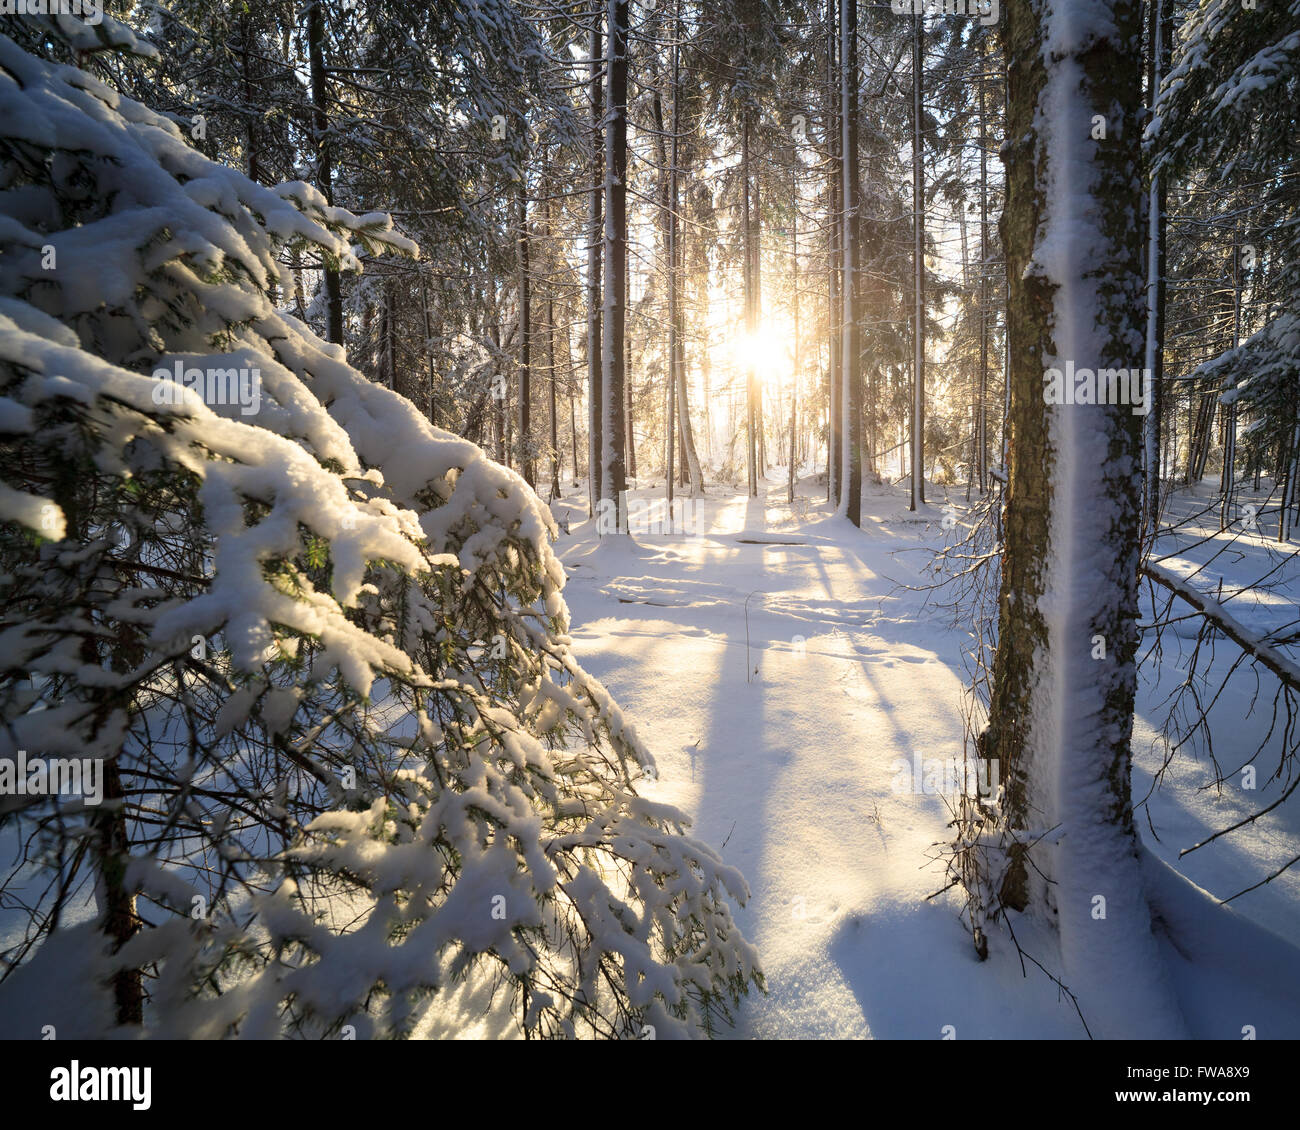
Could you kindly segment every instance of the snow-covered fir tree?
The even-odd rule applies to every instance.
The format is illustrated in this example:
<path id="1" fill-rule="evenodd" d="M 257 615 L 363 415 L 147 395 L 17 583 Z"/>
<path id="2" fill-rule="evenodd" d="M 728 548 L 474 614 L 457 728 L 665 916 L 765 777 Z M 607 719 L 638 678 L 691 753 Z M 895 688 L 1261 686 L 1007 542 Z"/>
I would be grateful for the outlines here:
<path id="1" fill-rule="evenodd" d="M 712 1032 L 761 974 L 728 904 L 747 895 L 741 874 L 684 832 L 681 813 L 636 795 L 654 761 L 605 689 L 576 663 L 570 644 L 551 514 L 520 478 L 469 443 L 435 428 L 403 397 L 370 382 L 277 301 L 293 291 L 286 263 L 294 251 L 351 272 L 361 255 L 418 255 L 386 216 L 334 208 L 306 182 L 268 187 L 201 154 L 175 122 L 48 54 L 157 51 L 110 17 L 97 27 L 53 16 L 22 44 L 0 36 L 0 589 L 3 593 L 0 755 L 7 759 L 89 759 L 102 767 L 102 804 L 30 793 L 0 797 L 6 832 L 31 846 L 1 881 L 29 910 L 24 936 L 0 972 L 5 1035 L 24 1035 L 24 1002 L 39 998 L 61 1038 L 139 1027 L 151 1036 L 439 1035 L 474 1014 L 493 1032 L 621 1037 Z M 83 991 L 59 1003 L 54 986 L 73 980 Z"/>

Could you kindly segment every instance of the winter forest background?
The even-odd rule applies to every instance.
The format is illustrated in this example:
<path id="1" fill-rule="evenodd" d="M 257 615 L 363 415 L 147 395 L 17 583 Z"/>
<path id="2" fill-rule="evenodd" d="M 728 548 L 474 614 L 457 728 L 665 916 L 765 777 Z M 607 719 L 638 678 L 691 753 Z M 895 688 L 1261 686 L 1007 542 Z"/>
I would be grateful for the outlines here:
<path id="1" fill-rule="evenodd" d="M 0 1034 L 7 1037 L 566 1037 L 1267 1038 L 1300 1033 L 1300 420 L 1300 0 L 728 0 L 329 0 L 91 4 L 2 0 L 0 41 Z"/>

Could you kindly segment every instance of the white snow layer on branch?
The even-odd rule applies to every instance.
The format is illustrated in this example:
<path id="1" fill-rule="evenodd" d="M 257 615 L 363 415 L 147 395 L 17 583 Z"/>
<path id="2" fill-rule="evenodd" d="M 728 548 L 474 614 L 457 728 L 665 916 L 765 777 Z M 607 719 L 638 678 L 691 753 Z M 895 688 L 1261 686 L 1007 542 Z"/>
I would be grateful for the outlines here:
<path id="1" fill-rule="evenodd" d="M 1225 635 L 1234 641 L 1255 660 L 1272 672 L 1281 682 L 1300 692 L 1300 665 L 1270 644 L 1264 635 L 1244 624 L 1230 614 L 1224 605 L 1168 570 L 1152 562 L 1142 564 L 1142 574 L 1167 589 L 1192 606 Z"/>
<path id="2" fill-rule="evenodd" d="M 130 848 L 125 872 L 145 925 L 114 953 L 96 920 L 52 931 L 0 981 L 0 1030 L 12 1035 L 59 984 L 88 987 L 58 1035 L 102 1036 L 112 1027 L 111 975 L 151 967 L 144 1029 L 167 1037 L 336 1033 L 345 1022 L 363 1036 L 418 1033 L 456 984 L 485 984 L 494 1012 L 520 1032 L 557 1035 L 699 1034 L 762 975 L 728 905 L 749 895 L 741 874 L 683 831 L 683 814 L 635 796 L 633 772 L 654 762 L 603 686 L 582 670 L 571 650 L 551 513 L 519 476 L 426 421 L 410 402 L 352 370 L 343 351 L 276 307 L 272 288 L 288 286 L 281 253 L 293 247 L 354 270 L 353 240 L 375 253 L 417 251 L 382 215 L 352 216 L 303 183 L 266 188 L 192 150 L 174 124 L 76 69 L 37 59 L 0 36 L 0 151 L 12 165 L 0 197 L 0 433 L 16 457 L 1 459 L 2 575 L 0 750 L 104 755 L 146 804 L 196 831 Z M 187 396 L 159 402 L 155 369 L 256 368 L 262 389 L 256 416 Z M 0 818 L 42 820 L 64 837 L 90 833 L 26 802 L 0 809 Z M 119 523 L 132 534 L 120 553 L 108 532 Z M 190 898 L 210 899 L 210 915 L 191 917 Z M 205 659 L 188 654 L 196 635 L 213 648 Z"/>

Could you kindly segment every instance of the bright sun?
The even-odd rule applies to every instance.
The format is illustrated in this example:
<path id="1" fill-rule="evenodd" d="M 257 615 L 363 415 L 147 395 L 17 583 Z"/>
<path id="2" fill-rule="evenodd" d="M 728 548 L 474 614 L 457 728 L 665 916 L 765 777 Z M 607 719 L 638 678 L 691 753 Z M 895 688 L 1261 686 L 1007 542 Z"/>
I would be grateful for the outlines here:
<path id="1" fill-rule="evenodd" d="M 733 364 L 740 373 L 747 373 L 752 366 L 759 380 L 767 385 L 776 383 L 788 375 L 791 365 L 791 350 L 788 334 L 782 333 L 780 327 L 767 324 L 761 326 L 752 334 L 742 332 L 730 342 Z"/>

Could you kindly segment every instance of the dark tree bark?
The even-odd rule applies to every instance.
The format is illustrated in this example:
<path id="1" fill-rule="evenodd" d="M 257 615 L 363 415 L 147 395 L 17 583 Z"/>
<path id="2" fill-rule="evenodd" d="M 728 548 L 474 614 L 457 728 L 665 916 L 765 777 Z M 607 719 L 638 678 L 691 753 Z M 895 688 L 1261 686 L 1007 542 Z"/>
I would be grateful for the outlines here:
<path id="1" fill-rule="evenodd" d="M 793 306 L 793 333 L 794 351 L 791 386 L 789 426 L 787 501 L 793 506 L 796 485 L 798 400 L 799 366 L 799 280 L 797 188 L 791 195 L 795 202 L 794 219 L 792 226 L 792 284 Z M 792 182 L 796 176 L 792 167 Z"/>
<path id="2" fill-rule="evenodd" d="M 914 511 L 925 502 L 924 485 L 924 387 L 925 371 L 924 238 L 924 174 L 922 150 L 924 53 L 923 48 L 924 17 L 914 16 L 912 50 L 913 86 L 912 142 L 914 276 L 913 281 L 913 360 L 912 449 L 911 456 L 912 476 L 909 509 Z"/>
<path id="3" fill-rule="evenodd" d="M 506 410 L 503 383 L 502 385 L 500 326 L 494 323 L 490 327 L 490 335 L 493 346 L 493 381 L 491 393 L 493 405 L 493 413 L 496 462 L 504 465 L 508 462 L 505 439 L 506 427 Z"/>
<path id="4" fill-rule="evenodd" d="M 841 0 L 841 79 L 843 218 L 843 303 L 841 363 L 843 371 L 841 401 L 843 420 L 843 458 L 841 475 L 845 487 L 839 510 L 856 526 L 860 526 L 862 473 L 861 422 L 861 369 L 858 302 L 859 286 L 860 231 L 858 209 L 859 193 L 859 88 L 857 62 L 857 0 Z"/>
<path id="5" fill-rule="evenodd" d="M 752 343 L 757 333 L 758 307 L 756 272 L 756 239 L 753 214 L 757 207 L 751 200 L 750 115 L 746 107 L 742 129 L 742 148 L 741 173 L 743 188 L 744 297 L 746 335 L 751 347 L 747 349 L 746 394 L 746 446 L 749 496 L 756 497 L 758 492 L 756 389 L 757 381 L 753 359 Z"/>
<path id="6" fill-rule="evenodd" d="M 558 439 L 554 305 L 554 295 L 548 289 L 547 300 L 548 353 L 549 377 L 548 381 L 549 401 L 549 429 L 551 480 L 551 500 L 559 498 L 561 493 L 560 482 Z"/>
<path id="7" fill-rule="evenodd" d="M 987 407 L 989 326 L 988 317 L 989 290 L 988 281 L 989 257 L 988 219 L 988 173 L 987 164 L 988 142 L 986 99 L 984 39 L 981 35 L 979 89 L 980 166 L 980 264 L 979 287 L 980 347 L 977 401 L 976 437 L 976 466 L 980 495 L 986 494 L 988 487 Z"/>
<path id="8" fill-rule="evenodd" d="M 1166 236 L 1167 181 L 1159 172 L 1152 172 L 1148 188 L 1147 311 L 1145 368 L 1149 371 L 1149 410 L 1145 419 L 1144 440 L 1145 489 L 1144 494 L 1144 530 L 1148 538 L 1154 538 L 1159 523 L 1163 403 L 1163 369 L 1165 326 L 1167 256 Z M 1149 5 L 1148 109 L 1153 108 L 1164 76 L 1168 73 L 1172 33 L 1172 0 L 1153 0 Z"/>
<path id="9" fill-rule="evenodd" d="M 828 383 L 829 393 L 827 465 L 828 469 L 828 501 L 838 508 L 842 492 L 841 472 L 843 437 L 840 399 L 842 386 L 842 302 L 840 273 L 843 236 L 841 115 L 839 111 L 841 103 L 838 45 L 838 0 L 827 0 L 827 125 L 830 222 L 828 228 L 829 290 L 828 315 L 829 361 Z"/>
<path id="10" fill-rule="evenodd" d="M 627 302 L 627 182 L 628 0 L 609 0 L 608 13 L 609 50 L 605 139 L 604 220 L 604 280 L 602 341 L 603 408 L 602 499 L 612 502 L 616 529 L 624 530 L 626 518 L 621 512 L 626 483 L 626 440 L 624 427 L 626 306 Z"/>
<path id="11" fill-rule="evenodd" d="M 324 0 L 312 0 L 307 14 L 309 65 L 312 98 L 313 138 L 316 151 L 316 174 L 317 186 L 329 204 L 334 205 L 333 167 L 332 148 L 329 139 L 329 99 L 325 60 Z M 327 337 L 332 344 L 343 344 L 343 315 L 340 276 L 338 270 L 327 264 L 324 268 L 327 316 Z"/>
<path id="12" fill-rule="evenodd" d="M 603 42 L 600 10 L 592 12 L 588 51 L 591 59 L 589 94 L 592 134 L 591 190 L 589 200 L 586 290 L 587 296 L 588 428 L 589 516 L 593 515 L 601 497 L 603 446 L 602 301 L 601 295 L 604 174 L 603 127 Z"/>
<path id="13" fill-rule="evenodd" d="M 634 389 L 632 356 L 633 348 L 633 336 L 631 322 L 631 309 L 628 305 L 627 322 L 625 326 L 624 373 L 624 410 L 623 419 L 626 467 L 627 477 L 634 480 L 637 475 L 634 424 Z"/>
<path id="14" fill-rule="evenodd" d="M 96 897 L 100 907 L 103 932 L 112 940 L 114 952 L 137 934 L 141 924 L 136 907 L 136 898 L 126 883 L 126 868 L 130 858 L 130 845 L 123 810 L 125 801 L 121 777 L 115 762 L 106 760 L 103 767 L 103 807 L 95 810 L 92 820 L 96 831 L 95 852 L 98 875 Z M 142 974 L 139 969 L 123 969 L 112 976 L 117 1023 L 123 1025 L 139 1025 L 143 1023 L 144 992 Z"/>
<path id="15" fill-rule="evenodd" d="M 530 414 L 531 404 L 531 336 L 530 249 L 526 176 L 521 172 L 517 201 L 517 291 L 519 338 L 518 345 L 518 466 L 523 477 L 530 487 L 535 486 Z"/>

